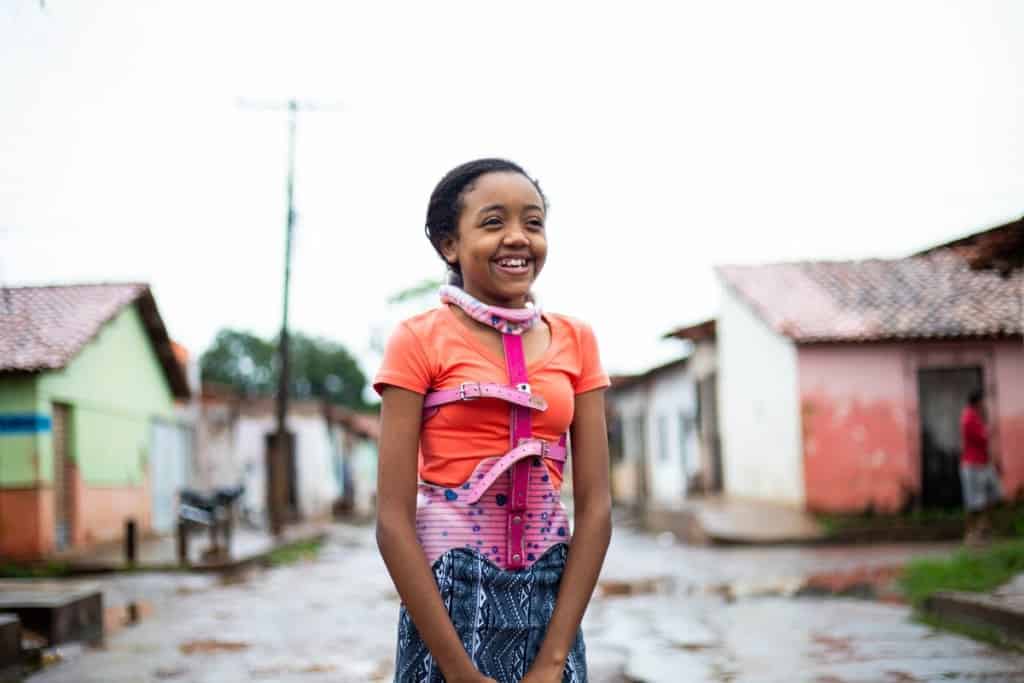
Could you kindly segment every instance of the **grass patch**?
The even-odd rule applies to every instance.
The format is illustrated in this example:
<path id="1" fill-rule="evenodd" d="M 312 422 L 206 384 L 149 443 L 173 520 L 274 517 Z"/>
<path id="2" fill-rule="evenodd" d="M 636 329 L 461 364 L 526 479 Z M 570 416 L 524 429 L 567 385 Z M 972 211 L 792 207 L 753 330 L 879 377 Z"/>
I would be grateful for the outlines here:
<path id="1" fill-rule="evenodd" d="M 915 621 L 933 628 L 967 637 L 983 643 L 1002 648 L 1006 648 L 1021 651 L 1020 647 L 1005 638 L 997 629 L 989 627 L 946 620 L 927 613 L 915 612 Z"/>
<path id="2" fill-rule="evenodd" d="M 281 566 L 315 559 L 323 545 L 323 538 L 312 539 L 300 541 L 280 547 L 270 552 L 266 559 L 266 564 L 271 567 Z"/>
<path id="3" fill-rule="evenodd" d="M 1015 540 L 996 544 L 988 548 L 973 550 L 962 549 L 945 559 L 918 559 L 908 564 L 900 580 L 900 584 L 906 596 L 915 607 L 919 607 L 925 599 L 936 592 L 949 590 L 956 591 L 979 592 L 993 590 L 1024 570 L 1024 540 Z"/>
<path id="4" fill-rule="evenodd" d="M 827 534 L 834 535 L 845 531 L 882 530 L 898 527 L 902 528 L 915 527 L 925 529 L 933 527 L 938 524 L 959 524 L 963 522 L 964 515 L 962 510 L 930 509 L 915 509 L 906 513 L 887 515 L 870 512 L 852 515 L 832 514 L 818 514 L 817 519 Z"/>
<path id="5" fill-rule="evenodd" d="M 918 529 L 926 532 L 941 527 L 958 526 L 964 524 L 964 511 L 960 509 L 927 508 L 910 510 L 899 514 L 882 514 L 870 511 L 859 514 L 820 514 L 815 517 L 827 534 L 834 536 L 850 532 L 876 531 L 883 532 L 888 529 Z M 996 536 L 1006 538 L 1015 538 L 1024 536 L 1024 500 L 1001 506 L 990 513 L 993 531 Z"/>
<path id="6" fill-rule="evenodd" d="M 65 577 L 70 574 L 70 567 L 66 562 L 53 562 L 24 565 L 10 562 L 0 563 L 0 578 L 19 579 L 52 579 Z"/>

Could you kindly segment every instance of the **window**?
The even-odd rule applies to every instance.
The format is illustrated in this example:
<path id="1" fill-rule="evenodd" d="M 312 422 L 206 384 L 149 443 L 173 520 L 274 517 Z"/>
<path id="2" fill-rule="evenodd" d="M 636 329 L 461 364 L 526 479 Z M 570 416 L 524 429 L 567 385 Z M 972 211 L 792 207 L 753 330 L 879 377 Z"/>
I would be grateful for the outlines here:
<path id="1" fill-rule="evenodd" d="M 668 420 L 666 416 L 660 415 L 657 420 L 658 444 L 658 455 L 660 463 L 669 461 L 668 434 Z"/>
<path id="2" fill-rule="evenodd" d="M 689 454 L 688 450 L 690 438 L 690 434 L 694 427 L 694 419 L 685 412 L 678 413 L 678 433 L 681 462 L 684 474 L 689 473 Z"/>

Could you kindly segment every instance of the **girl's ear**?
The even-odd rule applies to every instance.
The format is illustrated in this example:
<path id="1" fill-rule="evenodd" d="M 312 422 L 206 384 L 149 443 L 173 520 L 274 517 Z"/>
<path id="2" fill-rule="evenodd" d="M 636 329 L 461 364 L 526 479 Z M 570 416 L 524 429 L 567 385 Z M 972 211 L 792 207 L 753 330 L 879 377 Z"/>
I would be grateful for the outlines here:
<path id="1" fill-rule="evenodd" d="M 454 238 L 449 236 L 442 239 L 440 246 L 444 260 L 450 265 L 455 265 L 457 262 L 457 240 Z"/>

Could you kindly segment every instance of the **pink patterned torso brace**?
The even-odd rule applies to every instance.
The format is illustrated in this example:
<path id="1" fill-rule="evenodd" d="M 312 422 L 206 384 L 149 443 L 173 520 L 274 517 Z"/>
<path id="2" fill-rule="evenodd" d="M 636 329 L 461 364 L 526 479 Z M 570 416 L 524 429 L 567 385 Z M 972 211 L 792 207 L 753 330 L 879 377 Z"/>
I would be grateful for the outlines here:
<path id="1" fill-rule="evenodd" d="M 467 548 L 478 552 L 499 567 L 516 570 L 528 567 L 552 546 L 570 541 L 570 528 L 568 516 L 543 460 L 548 457 L 561 471 L 567 456 L 565 435 L 556 444 L 532 438 L 530 412 L 546 410 L 544 398 L 530 394 L 521 334 L 539 318 L 539 311 L 531 312 L 531 318 L 516 310 L 513 326 L 505 316 L 511 311 L 487 306 L 456 288 L 442 288 L 442 300 L 458 305 L 477 319 L 501 331 L 510 385 L 465 383 L 458 388 L 428 393 L 424 403 L 424 419 L 430 419 L 444 404 L 486 398 L 507 401 L 510 406 L 510 451 L 502 456 L 485 459 L 477 465 L 469 480 L 457 487 L 443 487 L 421 481 L 418 487 L 416 525 L 417 536 L 430 564 L 452 548 Z"/>

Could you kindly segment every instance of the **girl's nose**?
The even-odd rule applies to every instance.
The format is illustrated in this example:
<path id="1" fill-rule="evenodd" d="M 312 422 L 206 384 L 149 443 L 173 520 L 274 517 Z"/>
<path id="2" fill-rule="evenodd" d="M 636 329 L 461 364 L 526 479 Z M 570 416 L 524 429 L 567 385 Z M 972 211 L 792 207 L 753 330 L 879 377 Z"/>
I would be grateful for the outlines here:
<path id="1" fill-rule="evenodd" d="M 507 245 L 518 245 L 529 244 L 529 238 L 525 226 L 518 223 L 511 223 L 505 233 L 502 241 Z"/>

